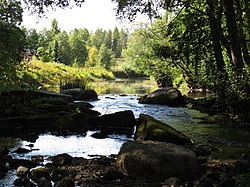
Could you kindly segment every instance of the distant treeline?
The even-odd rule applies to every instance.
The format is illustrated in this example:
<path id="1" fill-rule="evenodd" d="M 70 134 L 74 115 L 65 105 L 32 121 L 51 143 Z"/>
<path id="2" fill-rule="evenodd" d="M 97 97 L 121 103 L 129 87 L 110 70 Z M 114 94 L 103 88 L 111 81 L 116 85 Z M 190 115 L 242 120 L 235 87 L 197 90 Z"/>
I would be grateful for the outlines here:
<path id="1" fill-rule="evenodd" d="M 44 62 L 59 62 L 68 65 L 73 65 L 89 67 L 100 66 L 109 69 L 114 63 L 114 58 L 120 58 L 122 54 L 122 50 L 126 48 L 128 36 L 128 32 L 123 29 L 119 31 L 117 27 L 113 28 L 115 29 L 106 31 L 107 30 L 98 29 L 93 33 L 89 32 L 87 28 L 74 29 L 68 33 L 62 30 L 58 27 L 58 23 L 56 19 L 54 19 L 51 24 L 51 28 L 49 29 L 44 28 L 43 30 L 39 31 L 35 29 L 26 29 L 22 26 L 21 30 L 24 31 L 26 37 L 25 48 L 28 49 L 34 49 L 37 51 L 36 55 L 38 59 L 42 60 Z"/>

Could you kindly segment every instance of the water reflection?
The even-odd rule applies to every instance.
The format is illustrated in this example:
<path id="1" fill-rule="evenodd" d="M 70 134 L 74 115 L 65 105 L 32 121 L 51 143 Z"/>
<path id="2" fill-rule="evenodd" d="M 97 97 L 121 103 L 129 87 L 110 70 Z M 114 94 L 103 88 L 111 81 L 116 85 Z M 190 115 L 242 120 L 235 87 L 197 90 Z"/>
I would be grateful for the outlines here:
<path id="1" fill-rule="evenodd" d="M 105 155 L 118 154 L 121 144 L 130 139 L 124 135 L 125 136 L 111 136 L 105 139 L 96 139 L 90 136 L 95 132 L 93 131 L 88 131 L 86 136 L 70 136 L 64 137 L 60 136 L 56 136 L 48 134 L 40 135 L 34 144 L 33 151 L 29 153 L 25 154 L 12 154 L 16 158 L 30 158 L 35 155 L 52 156 L 63 153 L 66 153 L 74 157 L 80 157 L 89 158 L 93 155 Z M 26 147 L 31 143 L 24 141 L 22 147 Z"/>
<path id="2" fill-rule="evenodd" d="M 100 94 L 147 94 L 151 92 L 157 88 L 157 85 L 155 81 L 150 79 L 142 78 L 138 78 L 136 79 L 118 79 L 104 82 L 102 81 L 98 81 L 94 83 L 93 82 L 93 87 L 99 95 Z"/>

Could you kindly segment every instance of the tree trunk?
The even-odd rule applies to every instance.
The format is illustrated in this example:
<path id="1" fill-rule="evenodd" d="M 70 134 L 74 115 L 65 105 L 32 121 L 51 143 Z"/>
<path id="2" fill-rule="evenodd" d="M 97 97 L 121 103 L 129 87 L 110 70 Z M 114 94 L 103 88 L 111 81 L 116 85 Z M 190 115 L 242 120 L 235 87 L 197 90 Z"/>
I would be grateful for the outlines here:
<path id="1" fill-rule="evenodd" d="M 209 8 L 208 13 L 209 17 L 209 21 L 211 32 L 212 41 L 215 54 L 216 61 L 218 70 L 221 72 L 225 72 L 224 66 L 225 68 L 224 58 L 223 60 L 221 45 L 219 35 L 219 31 L 217 25 L 217 21 L 215 15 L 214 1 L 212 0 L 207 0 L 207 1 Z"/>
<path id="2" fill-rule="evenodd" d="M 236 6 L 237 16 L 239 23 L 239 31 L 241 46 L 243 54 L 243 57 L 245 62 L 249 67 L 250 65 L 250 58 L 247 45 L 246 40 L 246 36 L 244 32 L 243 27 L 245 26 L 242 18 L 242 12 L 241 5 L 239 0 L 235 0 Z"/>
<path id="3" fill-rule="evenodd" d="M 240 40 L 238 32 L 238 28 L 236 22 L 236 16 L 234 8 L 234 4 L 233 0 L 224 0 L 223 3 L 225 16 L 226 18 L 226 22 L 229 38 L 231 50 L 231 54 L 232 60 L 237 72 L 242 72 L 242 68 L 244 67 L 242 57 L 240 44 Z"/>
<path id="4" fill-rule="evenodd" d="M 216 19 L 215 15 L 215 11 L 214 0 L 207 0 L 208 7 L 208 11 L 209 21 L 211 32 L 212 42 L 214 50 L 217 68 L 219 73 L 218 76 L 218 80 L 221 81 L 219 87 L 220 85 L 220 89 L 218 90 L 218 94 L 220 98 L 223 98 L 225 94 L 225 86 L 226 78 L 225 63 L 223 58 L 221 45 L 220 40 L 218 25 L 217 19 Z"/>
<path id="5" fill-rule="evenodd" d="M 215 9 L 216 15 L 215 15 L 217 19 L 217 24 L 219 35 L 220 41 L 222 45 L 226 48 L 227 53 L 230 60 L 230 63 L 233 64 L 232 58 L 231 56 L 231 52 L 230 43 L 226 38 L 223 32 L 222 25 L 223 10 L 222 1 L 218 2 L 218 0 L 216 0 L 215 3 L 215 4 L 219 5 L 218 6 L 216 11 Z"/>

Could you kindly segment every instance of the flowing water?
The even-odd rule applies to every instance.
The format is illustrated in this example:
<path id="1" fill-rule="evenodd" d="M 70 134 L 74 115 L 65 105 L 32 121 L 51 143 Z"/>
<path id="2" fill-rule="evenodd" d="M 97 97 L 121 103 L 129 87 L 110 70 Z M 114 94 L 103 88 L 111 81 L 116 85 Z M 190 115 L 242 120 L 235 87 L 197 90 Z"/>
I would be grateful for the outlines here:
<path id="1" fill-rule="evenodd" d="M 118 81 L 107 83 L 99 83 L 95 85 L 99 96 L 99 100 L 90 103 L 94 105 L 93 109 L 105 114 L 113 113 L 118 111 L 131 110 L 133 111 L 136 118 L 138 118 L 140 114 L 148 114 L 168 124 L 190 137 L 198 144 L 211 145 L 217 148 L 221 154 L 231 154 L 236 152 L 240 153 L 243 152 L 250 151 L 250 129 L 244 128 L 243 127 L 239 128 L 235 126 L 223 126 L 219 124 L 205 123 L 201 119 L 207 115 L 185 107 L 170 107 L 162 105 L 144 104 L 139 104 L 138 99 L 141 94 L 146 94 L 156 88 L 156 86 L 152 81 L 148 80 L 139 81 L 137 80 L 130 81 L 126 80 L 126 82 Z M 34 144 L 33 151 L 27 154 L 20 155 L 12 154 L 13 157 L 18 158 L 29 158 L 35 155 L 42 155 L 46 157 L 63 153 L 67 153 L 74 156 L 89 158 L 94 155 L 104 155 L 117 154 L 121 145 L 131 137 L 113 135 L 105 139 L 96 139 L 91 137 L 92 131 L 88 131 L 86 136 L 79 135 L 75 136 L 59 137 L 48 134 L 42 134 Z M 7 138 L 0 138 L 0 146 L 4 145 L 12 150 L 18 147 L 27 147 L 31 142 L 22 141 L 17 139 Z M 0 187 L 4 184 L 8 184 L 15 179 L 12 170 L 7 177 L 0 181 Z"/>

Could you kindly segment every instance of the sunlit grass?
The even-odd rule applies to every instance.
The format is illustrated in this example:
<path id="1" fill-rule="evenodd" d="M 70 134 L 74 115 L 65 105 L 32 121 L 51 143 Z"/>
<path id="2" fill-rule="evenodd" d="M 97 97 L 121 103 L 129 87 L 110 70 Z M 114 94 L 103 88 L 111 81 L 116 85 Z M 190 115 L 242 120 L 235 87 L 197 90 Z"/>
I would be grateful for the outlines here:
<path id="1" fill-rule="evenodd" d="M 37 60 L 33 60 L 28 62 L 23 62 L 23 67 L 19 74 L 22 83 L 28 86 L 39 89 L 45 89 L 50 90 L 59 91 L 60 84 L 77 81 L 81 80 L 81 81 L 86 83 L 85 87 L 91 87 L 91 82 L 92 82 L 98 79 L 114 79 L 114 75 L 111 72 L 99 67 L 88 68 L 68 66 L 60 63 L 51 62 L 47 63 Z"/>

